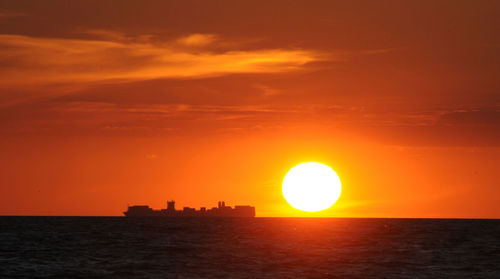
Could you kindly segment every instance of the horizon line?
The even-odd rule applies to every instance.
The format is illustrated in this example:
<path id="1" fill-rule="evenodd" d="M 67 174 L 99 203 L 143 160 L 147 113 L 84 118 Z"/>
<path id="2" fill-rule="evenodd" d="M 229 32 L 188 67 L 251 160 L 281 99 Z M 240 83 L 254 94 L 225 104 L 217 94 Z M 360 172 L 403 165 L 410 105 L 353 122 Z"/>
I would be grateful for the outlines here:
<path id="1" fill-rule="evenodd" d="M 185 216 L 174 217 L 177 218 L 191 218 L 212 219 L 229 218 L 233 219 L 246 218 L 266 218 L 273 219 L 271 218 L 305 219 L 408 219 L 423 220 L 427 219 L 432 220 L 500 220 L 500 217 L 496 218 L 480 217 L 469 217 L 465 218 L 461 217 L 339 217 L 311 216 L 307 217 L 303 216 L 266 216 L 244 217 L 207 217 Z M 65 217 L 98 218 L 126 218 L 128 217 L 117 215 L 1 215 L 0 213 L 0 217 Z M 135 218 L 157 218 L 161 219 L 166 217 L 158 216 L 145 216 L 143 217 L 132 217 Z"/>

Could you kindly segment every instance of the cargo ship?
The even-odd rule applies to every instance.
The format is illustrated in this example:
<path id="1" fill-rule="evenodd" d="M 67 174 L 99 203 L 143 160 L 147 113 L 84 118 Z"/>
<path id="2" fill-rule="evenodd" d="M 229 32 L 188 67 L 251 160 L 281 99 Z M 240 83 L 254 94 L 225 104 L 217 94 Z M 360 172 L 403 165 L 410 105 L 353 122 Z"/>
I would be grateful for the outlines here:
<path id="1" fill-rule="evenodd" d="M 226 205 L 224 201 L 219 201 L 218 206 L 208 209 L 206 207 L 202 207 L 198 210 L 190 207 L 185 207 L 181 210 L 175 210 L 175 201 L 172 200 L 167 202 L 167 208 L 165 209 L 155 210 L 147 205 L 140 205 L 128 206 L 127 211 L 123 212 L 126 217 L 155 217 L 153 216 L 162 217 L 255 217 L 255 207 L 246 205 L 236 205 L 234 208 Z"/>

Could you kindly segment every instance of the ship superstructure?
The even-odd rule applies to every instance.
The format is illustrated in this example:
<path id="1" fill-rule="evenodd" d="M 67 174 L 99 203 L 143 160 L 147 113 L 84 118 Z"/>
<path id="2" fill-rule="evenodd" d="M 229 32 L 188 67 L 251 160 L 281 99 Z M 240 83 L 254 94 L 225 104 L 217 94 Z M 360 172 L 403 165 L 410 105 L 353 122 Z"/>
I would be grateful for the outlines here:
<path id="1" fill-rule="evenodd" d="M 185 207 L 181 210 L 175 210 L 175 201 L 172 200 L 167 202 L 167 208 L 165 209 L 155 210 L 147 205 L 139 205 L 129 206 L 127 211 L 123 212 L 126 217 L 148 217 L 152 216 L 167 217 L 255 217 L 255 207 L 246 205 L 236 205 L 234 208 L 226 205 L 224 201 L 219 201 L 218 206 L 208 209 L 206 207 L 202 207 L 198 210 L 190 207 Z"/>

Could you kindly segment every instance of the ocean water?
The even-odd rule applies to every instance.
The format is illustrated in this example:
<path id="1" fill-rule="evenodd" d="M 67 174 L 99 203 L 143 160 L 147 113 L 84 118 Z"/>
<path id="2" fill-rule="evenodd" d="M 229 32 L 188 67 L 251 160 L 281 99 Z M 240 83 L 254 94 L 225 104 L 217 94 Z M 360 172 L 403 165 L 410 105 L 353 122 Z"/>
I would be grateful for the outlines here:
<path id="1" fill-rule="evenodd" d="M 217 218 L 211 219 L 181 218 L 175 219 L 155 218 L 92 217 L 0 217 L 0 277 L 37 278 L 500 278 L 500 220 L 385 219 L 355 219 L 255 218 L 243 219 Z"/>

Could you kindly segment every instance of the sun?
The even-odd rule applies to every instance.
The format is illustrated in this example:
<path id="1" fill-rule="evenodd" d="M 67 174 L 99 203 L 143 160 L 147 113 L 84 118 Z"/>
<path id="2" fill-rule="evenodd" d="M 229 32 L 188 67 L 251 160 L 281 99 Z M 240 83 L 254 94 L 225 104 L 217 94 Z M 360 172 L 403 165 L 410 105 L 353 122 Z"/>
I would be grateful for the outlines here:
<path id="1" fill-rule="evenodd" d="M 341 193 L 341 183 L 340 179 L 333 169 L 326 165 L 314 162 L 309 162 L 300 164 L 292 168 L 286 175 L 283 181 L 282 188 L 283 195 L 288 203 L 295 208 L 303 211 L 314 212 L 324 210 L 332 206 L 338 199 Z"/>

